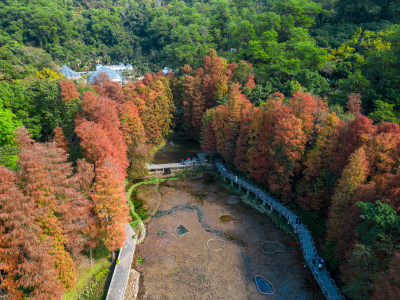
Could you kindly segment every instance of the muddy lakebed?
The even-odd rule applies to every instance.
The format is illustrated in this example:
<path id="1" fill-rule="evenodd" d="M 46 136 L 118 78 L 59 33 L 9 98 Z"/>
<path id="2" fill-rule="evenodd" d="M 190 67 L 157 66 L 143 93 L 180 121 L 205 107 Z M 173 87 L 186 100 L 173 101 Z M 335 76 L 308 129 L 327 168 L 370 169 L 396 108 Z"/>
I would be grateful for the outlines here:
<path id="1" fill-rule="evenodd" d="M 199 178 L 190 180 L 168 181 L 157 184 L 140 186 L 137 195 L 152 217 L 145 220 L 147 234 L 144 242 L 137 245 L 133 266 L 140 274 L 138 299 L 160 299 L 164 300 L 175 299 L 268 299 L 293 300 L 324 299 L 310 271 L 304 267 L 300 251 L 294 239 L 277 228 L 267 216 L 242 203 L 238 197 L 231 195 L 217 183 L 213 182 L 212 176 L 206 174 Z M 274 295 L 262 295 L 257 289 L 254 279 L 256 275 L 262 276 L 274 286 L 275 291 Z M 272 250 L 272 254 L 265 254 L 262 250 L 277 247 L 279 251 Z M 180 227 L 177 232 L 178 225 L 182 225 L 187 232 Z M 178 237 L 177 233 L 184 233 Z"/>

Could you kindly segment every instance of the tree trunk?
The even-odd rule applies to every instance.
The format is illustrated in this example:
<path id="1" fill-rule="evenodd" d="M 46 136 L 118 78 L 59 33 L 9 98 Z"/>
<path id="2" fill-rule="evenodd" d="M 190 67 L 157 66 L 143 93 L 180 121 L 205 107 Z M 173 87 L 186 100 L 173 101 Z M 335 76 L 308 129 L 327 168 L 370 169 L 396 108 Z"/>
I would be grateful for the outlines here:
<path id="1" fill-rule="evenodd" d="M 116 251 L 111 251 L 111 256 L 112 262 L 114 262 L 116 257 L 115 252 Z"/>
<path id="2" fill-rule="evenodd" d="M 92 250 L 92 248 L 90 248 L 90 265 L 93 265 Z"/>

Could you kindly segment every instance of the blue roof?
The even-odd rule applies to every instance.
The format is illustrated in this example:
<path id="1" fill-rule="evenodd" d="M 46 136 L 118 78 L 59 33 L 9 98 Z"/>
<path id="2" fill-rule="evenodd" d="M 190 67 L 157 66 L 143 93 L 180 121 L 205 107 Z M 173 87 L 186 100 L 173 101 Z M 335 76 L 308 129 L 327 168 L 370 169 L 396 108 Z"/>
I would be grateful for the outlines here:
<path id="1" fill-rule="evenodd" d="M 68 66 L 64 65 L 60 68 L 60 73 L 64 76 L 68 78 L 80 78 L 80 75 L 76 72 L 69 68 Z"/>
<path id="2" fill-rule="evenodd" d="M 111 81 L 125 82 L 125 79 L 120 73 L 116 71 L 105 67 L 102 67 L 92 73 L 88 78 L 88 82 L 93 83 L 96 77 L 97 78 L 98 78 L 100 73 L 105 73 Z"/>

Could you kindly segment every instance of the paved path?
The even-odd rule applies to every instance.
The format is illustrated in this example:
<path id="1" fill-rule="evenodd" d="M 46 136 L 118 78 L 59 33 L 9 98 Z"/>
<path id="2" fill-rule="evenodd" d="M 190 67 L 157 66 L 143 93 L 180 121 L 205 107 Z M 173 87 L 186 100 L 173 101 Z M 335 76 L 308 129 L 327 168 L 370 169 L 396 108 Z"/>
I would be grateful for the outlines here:
<path id="1" fill-rule="evenodd" d="M 133 237 L 135 233 L 128 223 L 126 226 L 127 237 L 124 246 L 120 250 L 118 258 L 119 262 L 115 267 L 107 295 L 106 300 L 123 300 L 128 281 L 136 245 L 137 239 Z"/>
<path id="2" fill-rule="evenodd" d="M 177 169 L 190 168 L 193 166 L 193 162 L 189 162 L 184 165 L 180 164 L 182 163 L 177 163 L 159 164 L 153 164 L 155 165 L 146 164 L 147 167 L 149 171 L 153 171 L 169 169 Z"/>
<path id="3" fill-rule="evenodd" d="M 318 255 L 310 232 L 304 224 L 297 224 L 296 221 L 298 217 L 292 211 L 281 204 L 271 197 L 264 191 L 240 178 L 227 170 L 220 160 L 215 164 L 219 173 L 225 178 L 231 181 L 231 184 L 235 183 L 241 190 L 242 188 L 255 195 L 256 199 L 260 199 L 264 207 L 267 203 L 271 210 L 276 210 L 280 215 L 284 216 L 297 234 L 298 234 L 303 255 L 314 276 L 314 277 L 320 286 L 322 291 L 326 298 L 334 300 L 343 298 L 330 275 L 326 269 L 318 270 L 317 264 L 312 264 L 312 259 Z"/>

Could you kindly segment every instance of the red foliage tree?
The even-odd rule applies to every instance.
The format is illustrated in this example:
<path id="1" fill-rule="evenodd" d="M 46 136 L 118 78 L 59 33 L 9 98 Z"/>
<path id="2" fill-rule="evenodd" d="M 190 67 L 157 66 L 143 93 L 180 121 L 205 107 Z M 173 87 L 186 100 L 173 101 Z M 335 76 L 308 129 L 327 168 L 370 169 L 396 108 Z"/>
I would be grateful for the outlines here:
<path id="1" fill-rule="evenodd" d="M 254 79 L 256 77 L 252 74 L 249 74 L 247 78 L 247 83 L 246 81 L 245 87 L 250 88 L 251 90 L 255 88 L 256 86 Z"/>
<path id="2" fill-rule="evenodd" d="M 246 106 L 250 107 L 251 105 L 249 101 L 244 96 L 243 98 L 239 88 L 239 84 L 233 84 L 230 89 L 228 103 L 227 105 L 222 105 L 216 108 L 213 122 L 216 139 L 217 151 L 229 162 L 233 162 L 236 149 L 236 140 L 239 134 L 241 115 L 241 110 Z"/>
<path id="3" fill-rule="evenodd" d="M 74 129 L 80 139 L 80 143 L 83 150 L 88 161 L 92 163 L 97 167 L 101 166 L 104 162 L 107 157 L 115 157 L 117 161 L 119 156 L 117 149 L 112 144 L 108 138 L 107 134 L 100 124 L 90 121 L 84 120 Z"/>
<path id="4" fill-rule="evenodd" d="M 318 98 L 302 92 L 298 92 L 293 94 L 290 100 L 289 105 L 292 109 L 293 114 L 298 118 L 302 119 L 302 127 L 304 132 L 311 138 L 311 136 L 316 137 L 321 125 L 328 112 L 328 107 L 327 103 Z"/>
<path id="5" fill-rule="evenodd" d="M 183 100 L 184 122 L 185 130 L 188 135 L 195 138 L 200 132 L 200 121 L 203 116 L 202 114 L 205 110 L 205 103 L 200 91 L 201 78 L 197 76 L 196 77 L 192 76 L 186 75 L 183 85 L 185 92 L 183 96 Z"/>
<path id="6" fill-rule="evenodd" d="M 113 157 L 116 164 L 117 163 L 121 174 L 125 176 L 125 170 L 129 165 L 127 158 L 127 148 L 123 134 L 121 130 L 121 126 L 115 102 L 114 102 L 108 98 L 100 97 L 97 102 L 96 109 L 94 113 L 93 118 L 96 123 L 101 125 L 107 136 L 110 142 L 116 150 Z"/>
<path id="7" fill-rule="evenodd" d="M 348 101 L 346 105 L 347 108 L 349 112 L 357 116 L 361 114 L 361 109 L 362 109 L 361 105 L 362 103 L 361 99 L 361 95 L 357 93 L 353 93 L 348 96 Z"/>
<path id="8" fill-rule="evenodd" d="M 372 124 L 372 120 L 364 116 L 360 115 L 348 123 L 340 122 L 332 128 L 332 134 L 329 135 L 329 139 L 325 139 L 324 146 L 320 150 L 316 149 L 314 158 L 306 163 L 309 170 L 305 170 L 307 176 L 306 181 L 311 184 L 309 189 L 307 185 L 303 186 L 306 195 L 302 195 L 304 204 L 308 201 L 314 202 L 313 207 L 319 209 L 327 209 L 330 205 L 335 184 L 340 177 L 346 165 L 348 164 L 350 155 L 357 149 L 366 144 L 368 137 L 376 132 L 376 127 Z"/>
<path id="9" fill-rule="evenodd" d="M 72 80 L 65 79 L 61 79 L 59 82 L 59 84 L 61 92 L 62 100 L 67 103 L 73 100 L 73 99 L 77 99 L 81 96 L 80 95 L 75 84 Z"/>
<path id="10" fill-rule="evenodd" d="M 76 120 L 76 126 L 75 131 L 81 140 L 81 145 L 86 153 L 88 159 L 97 166 L 101 165 L 108 156 L 112 157 L 117 164 L 121 175 L 124 178 L 126 174 L 125 170 L 129 165 L 127 158 L 127 148 L 123 133 L 121 130 L 121 125 L 117 110 L 117 104 L 109 98 L 97 96 L 89 92 L 84 95 L 82 111 L 82 115 L 88 119 L 84 119 L 80 115 Z"/>
<path id="11" fill-rule="evenodd" d="M 0 207 L 2 208 L 0 214 L 0 269 L 4 272 L 0 284 L 1 287 L 6 289 L 8 298 L 13 299 L 21 299 L 25 296 L 38 299 L 58 299 L 63 291 L 63 288 L 57 275 L 58 272 L 54 269 L 55 262 L 51 252 L 51 239 L 45 235 L 37 219 L 37 214 L 41 215 L 40 209 L 34 201 L 29 197 L 24 195 L 17 185 L 17 177 L 9 170 L 0 165 Z"/>
<path id="12" fill-rule="evenodd" d="M 96 192 L 92 195 L 95 205 L 95 209 L 100 221 L 100 236 L 108 250 L 113 251 L 113 252 L 123 245 L 126 238 L 125 226 L 129 220 L 129 208 L 126 200 L 126 196 L 124 188 L 124 182 L 121 182 L 119 175 L 119 170 L 115 166 L 115 162 L 111 159 L 107 159 L 96 171 L 97 174 L 94 186 Z"/>
<path id="13" fill-rule="evenodd" d="M 89 163 L 84 159 L 78 159 L 77 162 L 77 169 L 75 174 L 73 178 L 74 180 L 74 186 L 79 190 L 85 193 L 88 193 L 93 182 L 95 175 L 94 169 L 94 165 Z"/>
<path id="14" fill-rule="evenodd" d="M 206 152 L 211 153 L 216 152 L 216 140 L 213 123 L 214 111 L 213 109 L 208 109 L 210 110 L 207 110 L 203 117 L 203 128 L 201 142 L 201 148 L 203 152 Z"/>
<path id="15" fill-rule="evenodd" d="M 55 143 L 44 144 L 34 143 L 29 139 L 26 128 L 19 128 L 17 132 L 17 140 L 20 146 L 21 152 L 19 156 L 21 185 L 27 196 L 31 198 L 40 209 L 41 214 L 37 214 L 37 221 L 40 222 L 43 232 L 51 241 L 51 254 L 55 262 L 55 267 L 58 272 L 58 276 L 64 287 L 71 287 L 75 282 L 75 277 L 74 268 L 75 264 L 67 250 L 68 244 L 68 230 L 74 233 L 78 230 L 73 222 L 68 222 L 69 220 L 65 213 L 74 208 L 73 196 L 76 191 L 69 188 L 68 179 L 72 173 L 70 164 L 66 163 L 67 155 L 63 150 L 57 147 Z M 71 226 L 66 231 L 63 227 Z"/>
<path id="16" fill-rule="evenodd" d="M 221 98 L 227 95 L 228 91 L 228 79 L 225 73 L 226 71 L 226 62 L 224 58 L 218 57 L 215 50 L 211 49 L 209 51 L 209 55 L 205 57 L 203 63 L 204 75 L 199 77 L 203 77 L 202 88 L 202 95 L 204 99 L 205 109 L 213 107 L 216 103 L 216 99 Z"/>
<path id="17" fill-rule="evenodd" d="M 332 199 L 332 204 L 329 215 L 327 230 L 328 239 L 333 240 L 337 240 L 341 238 L 338 235 L 338 229 L 343 227 L 344 222 L 343 215 L 350 207 L 352 204 L 352 197 L 366 180 L 368 173 L 368 163 L 364 148 L 360 146 L 350 157 L 349 163 L 343 171 L 343 173 L 339 181 Z"/>
<path id="18" fill-rule="evenodd" d="M 83 116 L 87 118 L 91 118 L 95 114 L 98 97 L 97 95 L 90 91 L 89 91 L 85 93 L 84 93 L 82 101 L 82 108 Z"/>
<path id="19" fill-rule="evenodd" d="M 366 136 L 366 145 L 368 150 L 367 152 L 371 167 L 371 176 L 379 176 L 386 173 L 393 174 L 397 172 L 398 164 L 398 158 L 400 155 L 400 129 L 398 124 L 394 123 L 379 123 L 376 127 L 376 131 Z"/>
<path id="20" fill-rule="evenodd" d="M 57 146 L 61 148 L 66 152 L 68 152 L 69 151 L 68 142 L 64 134 L 62 129 L 58 126 L 54 129 L 54 141 L 56 142 Z"/>
<path id="21" fill-rule="evenodd" d="M 140 82 L 134 85 L 130 85 L 125 88 L 126 100 L 131 101 L 136 105 L 143 125 L 146 133 L 147 142 L 150 146 L 154 146 L 160 144 L 165 136 L 171 132 L 172 118 L 171 112 L 175 109 L 172 98 L 172 93 L 170 87 L 170 82 L 168 78 L 163 76 L 157 75 L 146 74 L 146 77 Z"/>
<path id="22" fill-rule="evenodd" d="M 387 200 L 390 204 L 396 211 L 398 214 L 400 211 L 400 172 L 397 172 L 397 174 L 391 175 L 388 180 L 385 186 L 384 187 L 384 193 L 386 197 Z"/>
<path id="23" fill-rule="evenodd" d="M 342 132 L 339 133 L 339 141 L 335 144 L 331 144 L 332 148 L 327 150 L 331 150 L 330 156 L 328 164 L 330 169 L 340 174 L 344 167 L 348 162 L 349 157 L 355 150 L 364 145 L 367 139 L 368 135 L 374 134 L 376 130 L 376 126 L 373 125 L 373 121 L 367 117 L 362 115 L 358 115 L 354 120 L 350 121 L 346 127 L 343 127 Z"/>
<path id="24" fill-rule="evenodd" d="M 391 261 L 390 261 L 388 270 L 386 272 L 382 272 L 377 281 L 375 285 L 375 292 L 372 299 L 383 300 L 392 299 L 396 299 L 400 294 L 400 250 L 396 249 L 393 254 Z"/>
<path id="25" fill-rule="evenodd" d="M 128 149 L 127 153 L 128 157 L 129 165 L 128 174 L 132 177 L 138 177 L 146 174 L 146 162 L 150 156 L 150 147 L 145 144 L 146 140 L 146 134 L 143 125 L 139 116 L 138 110 L 133 102 L 127 101 L 122 104 L 118 107 L 120 116 L 122 129 Z"/>
<path id="26" fill-rule="evenodd" d="M 181 68 L 182 72 L 185 72 L 183 73 L 188 74 L 192 72 L 192 67 L 190 65 L 186 64 L 182 67 Z"/>
<path id="27" fill-rule="evenodd" d="M 343 125 L 343 124 L 334 112 L 326 117 L 317 137 L 314 147 L 307 153 L 307 157 L 304 164 L 305 168 L 303 172 L 303 176 L 297 189 L 298 195 L 298 200 L 302 208 L 307 209 L 312 209 L 318 211 L 330 206 L 330 190 L 326 183 L 329 182 L 329 172 L 326 168 L 325 162 L 327 153 L 326 150 L 331 143 L 337 142 L 338 132 Z"/>
<path id="28" fill-rule="evenodd" d="M 114 82 L 110 80 L 106 73 L 100 73 L 95 79 L 94 84 L 93 82 L 93 87 L 101 96 L 108 97 L 113 100 L 117 102 L 121 102 L 125 99 L 124 93 L 122 87 L 119 82 Z"/>
<path id="29" fill-rule="evenodd" d="M 236 143 L 236 148 L 234 162 L 235 167 L 242 172 L 247 173 L 248 171 L 248 166 L 249 160 L 247 155 L 249 148 L 249 143 L 250 135 L 249 137 L 250 129 L 250 124 L 252 123 L 254 111 L 254 107 L 249 108 L 242 109 L 241 116 L 240 127 L 238 137 Z"/>
<path id="30" fill-rule="evenodd" d="M 291 198 L 291 181 L 295 170 L 301 160 L 305 147 L 306 139 L 306 135 L 302 128 L 302 121 L 293 115 L 290 106 L 283 104 L 283 95 L 277 94 L 272 98 L 266 102 L 266 112 L 257 112 L 253 117 L 253 123 L 250 129 L 250 145 L 248 154 L 250 158 L 249 168 L 250 174 L 254 177 L 257 182 L 262 183 L 266 181 L 272 191 L 282 196 L 282 200 L 287 201 Z"/>

